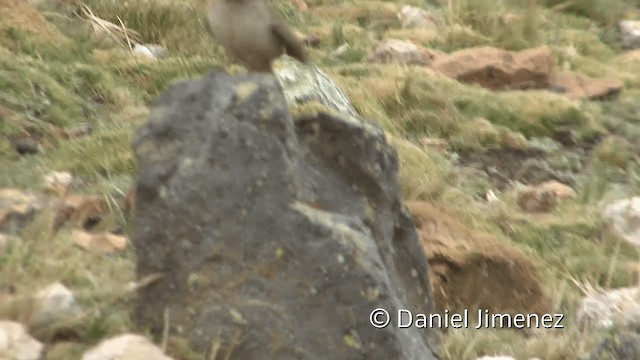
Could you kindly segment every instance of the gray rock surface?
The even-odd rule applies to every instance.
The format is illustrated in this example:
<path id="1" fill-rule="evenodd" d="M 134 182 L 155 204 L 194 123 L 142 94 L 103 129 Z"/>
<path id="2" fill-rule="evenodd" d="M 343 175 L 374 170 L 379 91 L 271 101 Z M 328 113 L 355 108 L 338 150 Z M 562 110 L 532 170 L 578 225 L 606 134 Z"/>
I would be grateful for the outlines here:
<path id="1" fill-rule="evenodd" d="M 305 66 L 283 55 L 282 58 L 274 69 L 275 74 L 283 89 L 286 101 L 291 106 L 308 102 L 315 101 L 339 112 L 352 116 L 359 116 L 346 95 L 330 77 L 316 66 Z"/>
<path id="2" fill-rule="evenodd" d="M 320 113 L 291 120 L 281 86 L 273 76 L 254 74 L 235 78 L 223 72 L 212 72 L 198 80 L 176 84 L 156 100 L 149 122 L 137 130 L 133 145 L 138 161 L 133 241 L 137 254 L 137 277 L 162 272 L 164 279 L 140 290 L 134 316 L 137 325 L 157 335 L 162 332 L 165 307 L 168 311 L 171 334 L 188 338 L 196 351 L 211 353 L 215 347 L 219 356 L 235 359 L 434 359 L 439 347 L 438 330 L 414 328 L 400 329 L 393 325 L 398 308 L 410 309 L 415 313 L 431 314 L 434 305 L 426 257 L 420 246 L 414 222 L 399 198 L 398 157 L 377 125 L 346 115 L 342 118 Z M 369 321 L 370 312 L 381 307 L 391 312 L 392 325 L 383 329 L 374 328 Z"/>
<path id="3" fill-rule="evenodd" d="M 45 327 L 54 323 L 68 321 L 76 317 L 81 315 L 81 308 L 73 292 L 60 282 L 56 282 L 37 292 L 37 299 L 30 325 L 33 327 Z"/>
<path id="4" fill-rule="evenodd" d="M 623 332 L 606 339 L 595 348 L 588 358 L 590 360 L 623 360 L 640 359 L 640 334 L 629 332 Z"/>

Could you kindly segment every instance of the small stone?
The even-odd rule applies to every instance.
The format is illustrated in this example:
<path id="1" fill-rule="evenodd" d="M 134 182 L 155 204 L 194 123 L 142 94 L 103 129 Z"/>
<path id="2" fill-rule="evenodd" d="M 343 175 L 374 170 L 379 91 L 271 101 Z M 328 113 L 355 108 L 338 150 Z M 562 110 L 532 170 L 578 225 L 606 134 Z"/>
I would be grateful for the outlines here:
<path id="1" fill-rule="evenodd" d="M 498 198 L 493 190 L 488 190 L 485 196 L 488 203 L 494 203 L 499 201 L 499 198 Z"/>
<path id="2" fill-rule="evenodd" d="M 17 153 L 21 155 L 29 155 L 38 153 L 39 149 L 38 143 L 34 140 L 30 138 L 26 138 L 22 139 L 15 140 L 14 147 Z"/>
<path id="3" fill-rule="evenodd" d="M 32 322 L 32 326 L 46 325 L 78 316 L 80 312 L 80 308 L 73 292 L 66 287 L 61 282 L 56 282 L 41 290 L 37 295 L 36 309 L 33 315 Z"/>
<path id="4" fill-rule="evenodd" d="M 64 194 L 67 190 L 73 181 L 73 176 L 68 172 L 59 172 L 55 171 L 46 175 L 44 179 L 45 187 L 46 190 L 59 194 Z"/>
<path id="5" fill-rule="evenodd" d="M 402 28 L 415 29 L 415 28 L 428 29 L 437 29 L 442 20 L 425 10 L 420 8 L 407 5 L 403 5 L 398 14 L 398 18 L 400 19 Z"/>
<path id="6" fill-rule="evenodd" d="M 27 333 L 23 325 L 15 322 L 7 321 L 0 321 L 0 359 L 15 360 L 37 360 L 41 359 L 43 349 L 43 345 Z"/>
<path id="7" fill-rule="evenodd" d="M 143 45 L 141 44 L 136 44 L 133 49 L 134 53 L 141 55 L 152 60 L 160 59 L 166 57 L 167 53 L 166 49 L 158 45 L 148 44 Z"/>
<path id="8" fill-rule="evenodd" d="M 622 288 L 606 291 L 592 292 L 586 295 L 583 299 L 577 315 L 578 324 L 583 327 L 587 327 L 593 329 L 609 329 L 616 325 L 636 325 L 640 324 L 640 288 L 632 287 L 634 288 Z"/>
<path id="9" fill-rule="evenodd" d="M 626 20 L 620 22 L 619 25 L 621 36 L 622 47 L 626 49 L 633 49 L 640 48 L 640 21 L 636 20 Z"/>
<path id="10" fill-rule="evenodd" d="M 69 223 L 73 226 L 89 230 L 99 223 L 108 211 L 108 204 L 104 198 L 97 196 L 71 194 L 65 196 L 57 206 L 57 212 L 54 227 L 58 230 L 64 223 Z"/>
<path id="11" fill-rule="evenodd" d="M 72 232 L 72 238 L 75 244 L 86 250 L 97 253 L 101 253 L 105 254 L 120 251 L 126 248 L 128 244 L 127 238 L 123 236 L 106 233 L 96 234 L 92 234 L 84 231 L 76 230 Z"/>
<path id="12" fill-rule="evenodd" d="M 99 360 L 134 359 L 157 360 L 174 360 L 165 355 L 160 348 L 144 337 L 140 335 L 132 334 L 125 334 L 109 339 L 105 340 L 93 348 L 88 351 L 83 355 L 82 360 Z"/>
<path id="13" fill-rule="evenodd" d="M 636 246 L 640 246 L 640 197 L 632 197 L 634 198 L 619 200 L 609 205 L 603 210 L 602 215 L 603 219 L 606 220 L 616 234 L 630 243 Z"/>
<path id="14" fill-rule="evenodd" d="M 626 331 L 609 337 L 608 337 L 597 346 L 587 359 L 588 360 L 599 360 L 603 359 L 612 360 L 640 359 L 640 335 L 636 333 Z"/>
<path id="15" fill-rule="evenodd" d="M 440 52 L 420 47 L 409 41 L 393 39 L 387 39 L 378 44 L 372 53 L 367 56 L 366 61 L 374 63 L 388 63 L 411 64 L 429 66 L 437 57 L 442 56 Z"/>
<path id="16" fill-rule="evenodd" d="M 346 43 L 340 46 L 333 52 L 333 56 L 337 57 L 341 57 L 343 55 L 350 49 L 350 45 Z"/>

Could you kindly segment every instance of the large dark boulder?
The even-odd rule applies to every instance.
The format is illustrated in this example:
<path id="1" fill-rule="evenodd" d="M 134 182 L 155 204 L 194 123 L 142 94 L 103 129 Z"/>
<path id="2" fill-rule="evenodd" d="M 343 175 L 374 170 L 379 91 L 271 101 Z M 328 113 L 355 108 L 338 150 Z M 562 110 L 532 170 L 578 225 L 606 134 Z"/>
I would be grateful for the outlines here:
<path id="1" fill-rule="evenodd" d="M 136 324 L 158 336 L 167 322 L 173 335 L 187 338 L 195 350 L 208 353 L 219 347 L 220 358 L 241 359 L 434 359 L 439 341 L 437 329 L 399 328 L 394 325 L 396 309 L 405 308 L 415 313 L 432 313 L 434 306 L 426 259 L 419 242 L 414 222 L 399 199 L 398 156 L 378 127 L 357 118 L 320 113 L 291 120 L 279 83 L 270 75 L 231 76 L 223 72 L 212 72 L 198 80 L 177 83 L 155 101 L 150 121 L 138 130 L 133 143 L 139 166 L 136 193 L 133 240 L 137 256 L 137 276 L 141 278 L 157 272 L 164 274 L 162 280 L 140 290 L 134 316 Z M 371 311 L 380 307 L 389 310 L 394 322 L 385 329 L 374 328 L 369 321 Z"/>

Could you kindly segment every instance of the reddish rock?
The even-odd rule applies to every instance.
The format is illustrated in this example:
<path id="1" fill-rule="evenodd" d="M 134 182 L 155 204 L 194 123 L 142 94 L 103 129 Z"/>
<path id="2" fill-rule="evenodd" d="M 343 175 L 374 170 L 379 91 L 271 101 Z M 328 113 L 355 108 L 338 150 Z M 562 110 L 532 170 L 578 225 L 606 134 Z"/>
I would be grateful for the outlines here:
<path id="1" fill-rule="evenodd" d="M 432 65 L 433 69 L 461 82 L 476 84 L 492 90 L 524 89 L 545 89 L 549 87 L 550 79 L 556 64 L 551 48 L 547 46 L 515 52 L 489 47 L 471 48 L 458 51 L 446 56 L 436 58 Z"/>
<path id="2" fill-rule="evenodd" d="M 582 99 L 597 100 L 618 95 L 622 90 L 624 85 L 621 81 L 609 79 L 594 79 L 584 75 L 566 71 L 553 74 L 551 78 L 551 88 L 555 91 L 564 94 L 572 99 Z"/>
<path id="3" fill-rule="evenodd" d="M 123 236 L 105 233 L 94 234 L 79 230 L 74 230 L 72 234 L 72 239 L 75 244 L 80 247 L 91 252 L 106 254 L 124 250 L 128 245 L 128 239 Z"/>

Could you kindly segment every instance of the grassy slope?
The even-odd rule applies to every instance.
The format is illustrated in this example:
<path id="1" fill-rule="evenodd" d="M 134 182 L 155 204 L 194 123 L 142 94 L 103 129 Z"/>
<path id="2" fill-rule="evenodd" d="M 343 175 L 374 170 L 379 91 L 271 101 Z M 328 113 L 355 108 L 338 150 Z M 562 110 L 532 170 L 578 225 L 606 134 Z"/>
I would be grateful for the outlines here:
<path id="1" fill-rule="evenodd" d="M 630 267 L 636 261 L 635 251 L 606 233 L 596 213 L 605 200 L 637 193 L 639 183 L 635 144 L 640 144 L 637 95 L 640 91 L 640 63 L 630 62 L 620 55 L 615 24 L 621 18 L 634 15 L 640 3 L 610 0 L 604 8 L 595 0 L 577 0 L 567 9 L 552 8 L 562 1 L 517 1 L 462 0 L 439 8 L 446 23 L 439 35 L 418 30 L 400 30 L 396 15 L 401 3 L 376 1 L 309 1 L 310 12 L 298 13 L 289 2 L 275 0 L 274 4 L 300 31 L 320 34 L 322 47 L 311 51 L 312 59 L 333 75 L 362 114 L 384 125 L 398 146 L 402 163 L 401 178 L 406 198 L 438 202 L 455 211 L 467 222 L 525 250 L 537 264 L 558 311 L 568 313 L 568 329 L 560 334 L 543 331 L 531 337 L 507 331 L 455 331 L 446 336 L 445 351 L 448 359 L 470 359 L 495 352 L 552 359 L 574 358 L 591 347 L 596 334 L 580 334 L 573 325 L 575 308 L 581 294 L 572 279 L 600 286 L 624 286 L 633 282 Z M 92 34 L 71 5 L 45 5 L 38 11 L 21 0 L 0 0 L 0 161 L 0 186 L 39 188 L 42 175 L 51 170 L 67 170 L 86 180 L 86 190 L 111 198 L 124 192 L 133 179 L 135 168 L 129 146 L 134 128 L 144 120 L 149 101 L 176 79 L 196 76 L 218 65 L 229 66 L 223 54 L 207 39 L 198 14 L 203 2 L 167 0 L 117 2 L 106 0 L 85 1 L 97 16 L 116 23 L 118 16 L 146 42 L 163 44 L 172 56 L 157 63 L 135 58 L 109 37 Z M 611 103 L 572 103 L 563 97 L 543 92 L 494 93 L 446 79 L 420 68 L 389 65 L 361 65 L 361 61 L 378 37 L 408 38 L 428 47 L 449 51 L 477 45 L 491 45 L 515 50 L 545 44 L 553 48 L 560 65 L 592 76 L 620 79 L 628 86 L 621 98 Z M 455 159 L 419 145 L 414 140 L 429 136 L 447 139 L 462 158 L 467 151 L 520 147 L 527 142 L 545 142 L 557 128 L 571 128 L 585 141 L 594 134 L 612 133 L 621 136 L 600 146 L 576 176 L 580 198 L 545 216 L 527 216 L 517 213 L 514 199 L 505 195 L 503 204 L 487 212 L 476 197 L 491 187 L 491 180 L 458 165 Z M 66 232 L 50 240 L 45 228 L 46 214 L 23 234 L 29 245 L 0 258 L 0 279 L 11 279 L 19 295 L 55 280 L 63 280 L 79 292 L 90 311 L 78 329 L 81 345 L 59 346 L 49 358 L 62 358 L 104 337 L 127 328 L 127 295 L 100 290 L 116 288 L 132 277 L 132 254 L 111 258 L 91 258 L 72 249 Z M 15 155 L 8 141 L 26 131 L 46 139 L 43 154 L 24 158 Z M 88 122 L 96 129 L 90 137 L 63 142 L 52 135 L 51 126 L 71 127 Z M 338 59 L 332 51 L 346 42 L 352 47 Z M 22 319 L 25 309 L 12 307 L 2 312 Z M 561 162 L 571 162 L 564 150 L 549 150 Z M 413 0 L 405 3 L 431 8 L 436 4 Z"/>

